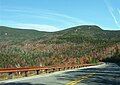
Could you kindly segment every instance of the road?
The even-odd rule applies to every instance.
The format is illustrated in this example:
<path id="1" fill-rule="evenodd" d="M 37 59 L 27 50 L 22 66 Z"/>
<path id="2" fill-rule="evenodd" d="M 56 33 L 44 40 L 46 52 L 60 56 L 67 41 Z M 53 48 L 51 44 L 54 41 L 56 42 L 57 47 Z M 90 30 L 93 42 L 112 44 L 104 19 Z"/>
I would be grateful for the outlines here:
<path id="1" fill-rule="evenodd" d="M 49 74 L 45 74 L 29 77 L 19 79 L 9 80 L 1 82 L 0 81 L 0 85 L 120 85 L 120 67 L 117 65 L 113 63 L 106 63 L 108 64 L 104 64 L 96 66 L 85 67 L 77 69 L 65 71 L 62 71 Z"/>

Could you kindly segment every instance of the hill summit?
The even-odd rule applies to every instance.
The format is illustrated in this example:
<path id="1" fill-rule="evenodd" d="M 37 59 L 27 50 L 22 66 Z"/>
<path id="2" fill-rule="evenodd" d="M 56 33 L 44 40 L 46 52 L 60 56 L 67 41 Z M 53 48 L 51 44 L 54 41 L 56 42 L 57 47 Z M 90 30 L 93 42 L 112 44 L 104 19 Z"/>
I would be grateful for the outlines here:
<path id="1" fill-rule="evenodd" d="M 96 31 L 101 31 L 102 30 L 99 26 L 95 25 L 82 25 L 80 26 L 73 27 L 70 29 L 77 29 L 83 31 L 81 30 L 88 31 L 88 30 L 91 31 L 89 30 Z"/>

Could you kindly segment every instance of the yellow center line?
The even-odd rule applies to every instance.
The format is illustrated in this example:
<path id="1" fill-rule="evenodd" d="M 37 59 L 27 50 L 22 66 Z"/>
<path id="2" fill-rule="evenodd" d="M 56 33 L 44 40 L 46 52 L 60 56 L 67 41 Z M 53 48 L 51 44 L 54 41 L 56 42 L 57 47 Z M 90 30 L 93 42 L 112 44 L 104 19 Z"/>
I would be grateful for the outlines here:
<path id="1" fill-rule="evenodd" d="M 65 85 L 74 85 L 82 81 L 83 80 L 88 78 L 96 73 L 97 72 L 93 72 L 91 73 L 86 75 L 81 78 L 70 82 Z"/>

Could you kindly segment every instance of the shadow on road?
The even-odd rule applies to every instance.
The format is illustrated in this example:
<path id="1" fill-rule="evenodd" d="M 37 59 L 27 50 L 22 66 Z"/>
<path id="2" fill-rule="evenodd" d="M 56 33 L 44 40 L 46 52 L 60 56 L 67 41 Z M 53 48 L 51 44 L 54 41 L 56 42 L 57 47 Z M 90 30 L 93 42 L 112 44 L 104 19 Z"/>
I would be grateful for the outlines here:
<path id="1" fill-rule="evenodd" d="M 108 63 L 106 67 L 102 68 L 92 68 L 80 69 L 76 71 L 72 71 L 66 72 L 62 75 L 56 76 L 58 80 L 63 81 L 67 81 L 65 80 L 70 81 L 74 81 L 74 80 L 82 78 L 82 77 L 95 71 L 97 71 L 95 72 L 97 73 L 92 76 L 80 82 L 80 83 L 84 83 L 86 85 L 120 85 L 120 67 L 117 65 L 113 63 Z"/>
<path id="2" fill-rule="evenodd" d="M 92 68 L 94 67 L 91 68 L 81 69 L 70 71 L 65 72 L 58 74 L 53 75 L 46 77 L 42 77 L 42 79 L 40 78 L 36 80 L 36 79 L 29 80 L 24 82 L 20 81 L 22 82 L 9 83 L 5 83 L 5 84 L 4 83 L 0 84 L 1 85 L 64 85 L 67 83 L 72 82 L 70 81 L 74 81 L 83 77 L 84 76 L 88 75 L 86 74 L 90 74 L 94 72 L 95 72 L 97 73 L 93 75 L 88 78 L 85 79 L 80 82 L 79 81 L 77 85 L 120 85 L 120 67 L 117 65 L 113 63 L 108 63 L 104 66 L 98 67 L 94 68 L 96 67 Z M 37 83 L 35 84 L 33 84 L 29 82 Z M 42 82 L 44 81 L 44 83 L 40 83 Z M 39 83 L 41 84 L 38 84 Z"/>
<path id="3" fill-rule="evenodd" d="M 36 84 L 26 83 L 28 82 L 24 83 L 18 83 L 20 82 L 16 83 L 7 83 L 3 84 L 5 83 L 1 84 L 0 85 L 46 85 L 44 84 Z"/>

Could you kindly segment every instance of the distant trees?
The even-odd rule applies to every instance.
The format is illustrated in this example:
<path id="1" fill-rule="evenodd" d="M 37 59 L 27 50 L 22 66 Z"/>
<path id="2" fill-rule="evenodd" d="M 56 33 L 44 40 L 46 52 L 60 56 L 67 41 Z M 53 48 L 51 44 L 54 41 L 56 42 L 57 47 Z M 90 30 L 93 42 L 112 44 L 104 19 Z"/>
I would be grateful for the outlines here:
<path id="1" fill-rule="evenodd" d="M 103 61 L 108 62 L 119 63 L 120 65 L 120 50 L 119 46 L 115 46 L 114 50 L 112 51 L 115 52 L 111 54 L 114 54 L 109 57 L 103 59 Z"/>
<path id="2" fill-rule="evenodd" d="M 47 43 L 35 42 L 36 41 L 30 42 L 31 41 L 27 42 L 27 41 L 23 43 L 19 44 L 7 45 L 0 45 L 1 49 L 0 50 L 0 68 L 19 68 L 24 67 L 41 66 L 65 65 L 78 64 L 83 64 L 94 63 L 98 63 L 98 62 L 108 58 L 111 56 L 112 56 L 111 59 L 113 59 L 117 62 L 119 62 L 120 51 L 119 48 L 115 47 L 114 44 L 115 43 L 107 42 L 104 39 L 103 41 L 91 39 L 91 40 L 86 38 L 86 40 L 82 38 L 78 38 L 74 37 L 77 35 L 73 35 L 74 39 L 69 36 L 66 36 L 70 38 L 66 40 L 70 41 L 68 42 L 66 41 L 61 39 L 60 41 L 56 42 L 57 40 L 49 42 L 50 43 L 45 42 Z M 72 39 L 74 40 L 71 40 Z M 82 40 L 79 40 L 80 39 Z"/>

